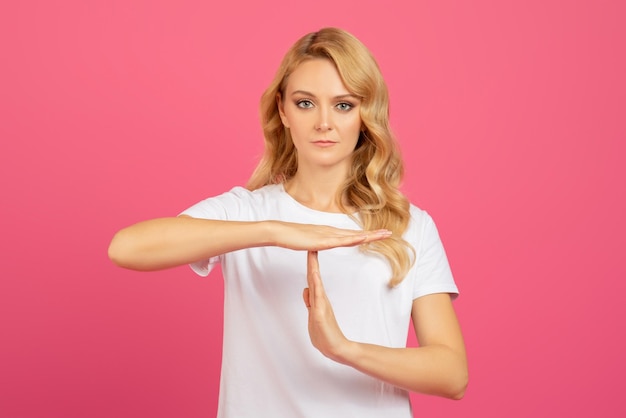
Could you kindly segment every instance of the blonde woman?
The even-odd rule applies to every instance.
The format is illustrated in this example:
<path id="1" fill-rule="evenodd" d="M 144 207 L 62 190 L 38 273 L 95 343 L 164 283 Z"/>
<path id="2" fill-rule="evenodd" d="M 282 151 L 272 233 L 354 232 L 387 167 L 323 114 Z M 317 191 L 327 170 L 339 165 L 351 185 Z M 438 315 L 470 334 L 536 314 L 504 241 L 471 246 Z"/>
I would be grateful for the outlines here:
<path id="1" fill-rule="evenodd" d="M 366 47 L 351 34 L 336 28 L 326 28 L 299 39 L 286 54 L 273 81 L 260 100 L 266 152 L 245 188 L 237 187 L 221 195 L 205 199 L 175 217 L 144 221 L 117 232 L 110 245 L 109 256 L 119 266 L 139 270 L 156 270 L 185 264 L 204 277 L 220 262 L 225 280 L 225 309 L 222 371 L 218 417 L 412 417 L 409 391 L 460 399 L 467 385 L 467 363 L 463 340 L 451 300 L 458 292 L 433 220 L 427 213 L 410 204 L 398 189 L 402 174 L 402 162 L 388 124 L 388 92 L 376 62 Z M 405 347 L 411 320 L 420 347 Z"/>

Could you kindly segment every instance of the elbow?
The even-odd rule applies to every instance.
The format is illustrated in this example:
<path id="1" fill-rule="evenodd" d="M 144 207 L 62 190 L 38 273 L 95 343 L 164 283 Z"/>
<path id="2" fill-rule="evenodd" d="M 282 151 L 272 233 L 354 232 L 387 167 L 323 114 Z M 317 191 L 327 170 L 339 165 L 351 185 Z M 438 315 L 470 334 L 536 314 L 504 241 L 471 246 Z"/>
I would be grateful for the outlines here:
<path id="1" fill-rule="evenodd" d="M 462 373 L 460 372 L 453 380 L 449 386 L 446 395 L 447 398 L 454 400 L 460 400 L 464 398 L 468 383 L 469 380 L 466 368 Z"/>
<path id="2" fill-rule="evenodd" d="M 116 265 L 120 267 L 128 268 L 132 268 L 131 263 L 131 259 L 129 256 L 130 251 L 128 241 L 129 240 L 125 239 L 123 231 L 118 231 L 120 232 L 116 233 L 108 247 L 108 256 L 111 261 Z"/>
<path id="3" fill-rule="evenodd" d="M 113 238 L 109 245 L 108 250 L 108 257 L 114 264 L 118 266 L 122 266 L 122 255 L 121 251 L 118 236 L 118 232 Z"/>
<path id="4" fill-rule="evenodd" d="M 468 370 L 466 364 L 458 364 L 453 367 L 447 369 L 445 373 L 441 375 L 436 385 L 432 387 L 432 389 L 429 393 L 436 396 L 452 400 L 460 400 L 464 398 L 469 380 Z"/>
<path id="5" fill-rule="evenodd" d="M 115 234 L 108 248 L 108 257 L 116 266 L 137 271 L 152 271 L 165 268 L 152 254 L 153 248 L 146 245 L 145 240 L 137 239 L 135 232 L 124 229 Z"/>
<path id="6" fill-rule="evenodd" d="M 464 398 L 466 389 L 466 386 L 463 386 L 463 387 L 456 390 L 457 391 L 452 392 L 449 398 L 453 400 L 460 400 Z"/>
<path id="7" fill-rule="evenodd" d="M 464 352 L 463 354 L 456 357 L 454 362 L 451 362 L 448 376 L 446 388 L 444 396 L 452 400 L 460 400 L 464 398 L 469 381 L 469 374 L 467 358 Z"/>

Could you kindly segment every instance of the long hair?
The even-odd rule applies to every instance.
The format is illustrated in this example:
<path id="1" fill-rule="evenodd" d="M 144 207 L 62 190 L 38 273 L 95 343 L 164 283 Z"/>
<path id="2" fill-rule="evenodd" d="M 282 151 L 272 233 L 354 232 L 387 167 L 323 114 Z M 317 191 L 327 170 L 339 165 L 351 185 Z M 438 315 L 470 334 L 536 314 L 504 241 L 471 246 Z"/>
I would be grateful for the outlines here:
<path id="1" fill-rule="evenodd" d="M 402 238 L 410 219 L 408 199 L 398 190 L 403 174 L 403 164 L 396 142 L 389 125 L 389 101 L 387 88 L 377 63 L 371 53 L 357 38 L 345 31 L 335 28 L 325 28 L 300 38 L 287 52 L 272 82 L 261 97 L 260 106 L 260 117 L 265 139 L 265 152 L 247 184 L 247 189 L 254 190 L 269 184 L 281 183 L 293 177 L 297 170 L 297 154 L 289 132 L 281 122 L 277 102 L 277 95 L 284 95 L 289 76 L 303 61 L 316 58 L 329 59 L 335 66 L 344 84 L 350 93 L 361 98 L 360 115 L 362 122 L 362 130 L 352 157 L 351 169 L 345 182 L 338 192 L 337 201 L 341 210 L 350 216 L 347 206 L 357 208 L 363 230 L 388 229 L 394 233 L 391 238 L 362 245 L 363 250 L 377 252 L 388 258 L 392 271 L 390 286 L 398 285 L 407 274 L 414 259 L 414 249 Z"/>

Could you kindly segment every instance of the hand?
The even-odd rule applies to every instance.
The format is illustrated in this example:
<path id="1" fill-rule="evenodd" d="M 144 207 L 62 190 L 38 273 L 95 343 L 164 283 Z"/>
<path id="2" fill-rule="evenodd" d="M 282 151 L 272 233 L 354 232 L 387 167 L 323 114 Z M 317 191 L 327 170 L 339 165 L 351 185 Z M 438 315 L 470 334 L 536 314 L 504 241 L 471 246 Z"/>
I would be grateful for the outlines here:
<path id="1" fill-rule="evenodd" d="M 372 231 L 341 229 L 328 226 L 271 221 L 271 226 L 270 232 L 272 237 L 273 245 L 294 250 L 299 250 L 316 251 L 340 247 L 349 247 L 387 238 L 391 236 L 392 232 L 384 229 Z"/>
<path id="2" fill-rule="evenodd" d="M 319 271 L 318 257 L 316 251 L 309 251 L 307 259 L 307 277 L 308 287 L 303 290 L 303 298 L 309 313 L 308 326 L 309 335 L 312 343 L 324 356 L 340 362 L 345 348 L 349 345 L 350 341 L 346 339 L 338 325 L 331 305 L 326 295 Z"/>

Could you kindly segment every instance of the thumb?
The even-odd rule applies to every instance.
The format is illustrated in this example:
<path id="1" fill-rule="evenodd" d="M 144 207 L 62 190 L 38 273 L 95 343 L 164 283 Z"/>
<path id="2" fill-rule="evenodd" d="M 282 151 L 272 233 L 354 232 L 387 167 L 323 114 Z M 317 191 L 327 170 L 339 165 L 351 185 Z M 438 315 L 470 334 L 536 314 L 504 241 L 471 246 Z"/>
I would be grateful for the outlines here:
<path id="1" fill-rule="evenodd" d="M 304 288 L 303 293 L 303 299 L 305 304 L 307 308 L 310 308 L 311 306 L 309 296 L 309 288 Z"/>

